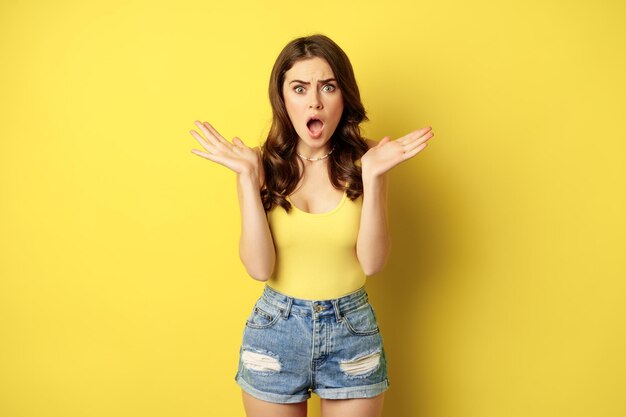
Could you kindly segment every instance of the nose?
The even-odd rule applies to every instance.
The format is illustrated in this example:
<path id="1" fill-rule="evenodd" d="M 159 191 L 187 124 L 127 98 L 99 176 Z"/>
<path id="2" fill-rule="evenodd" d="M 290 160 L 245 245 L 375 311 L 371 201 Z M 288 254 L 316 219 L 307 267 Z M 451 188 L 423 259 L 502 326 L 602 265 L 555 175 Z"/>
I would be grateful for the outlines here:
<path id="1" fill-rule="evenodd" d="M 322 104 L 320 98 L 319 99 L 319 94 L 316 90 L 312 95 L 311 101 L 309 105 L 310 108 L 314 108 L 318 109 L 322 108 Z"/>

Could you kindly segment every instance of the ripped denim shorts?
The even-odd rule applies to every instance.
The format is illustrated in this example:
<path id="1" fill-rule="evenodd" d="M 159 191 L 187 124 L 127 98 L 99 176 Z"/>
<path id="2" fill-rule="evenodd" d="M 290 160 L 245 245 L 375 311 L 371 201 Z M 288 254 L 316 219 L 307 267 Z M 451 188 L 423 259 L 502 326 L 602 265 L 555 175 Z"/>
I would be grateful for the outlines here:
<path id="1" fill-rule="evenodd" d="M 389 386 L 383 341 L 374 312 L 364 287 L 354 292 L 337 299 L 315 301 L 298 299 L 279 293 L 266 285 L 245 324 L 239 358 L 238 370 L 235 379 L 244 391 L 261 400 L 277 403 L 293 403 L 305 401 L 314 393 L 321 398 L 330 399 L 367 398 L 376 396 L 387 390 Z"/>

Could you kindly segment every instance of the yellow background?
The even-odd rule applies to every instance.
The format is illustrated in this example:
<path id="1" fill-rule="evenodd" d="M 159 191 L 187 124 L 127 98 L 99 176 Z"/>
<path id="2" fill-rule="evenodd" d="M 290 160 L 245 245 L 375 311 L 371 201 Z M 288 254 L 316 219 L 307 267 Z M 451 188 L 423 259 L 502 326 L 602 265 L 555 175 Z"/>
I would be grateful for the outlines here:
<path id="1" fill-rule="evenodd" d="M 238 256 L 240 221 L 234 172 L 190 152 L 200 147 L 189 133 L 196 119 L 211 121 L 228 140 L 239 135 L 250 146 L 261 144 L 269 127 L 271 113 L 266 91 L 271 67 L 282 46 L 295 37 L 320 32 L 333 38 L 350 56 L 371 122 L 363 124 L 365 136 L 378 140 L 387 134 L 394 138 L 430 124 L 436 134 L 425 151 L 390 172 L 389 211 L 394 250 L 386 271 L 370 278 L 367 287 L 379 318 L 388 354 L 391 387 L 386 396 L 384 416 L 465 417 L 626 416 L 626 305 L 625 301 L 626 121 L 626 7 L 619 1 L 515 1 L 332 2 L 250 1 L 245 2 L 61 1 L 1 1 L 0 10 L 0 413 L 3 417 L 196 416 L 244 416 L 239 389 L 234 380 L 243 325 L 263 285 L 247 276 Z M 313 397 L 311 416 L 319 416 L 319 399 Z"/>

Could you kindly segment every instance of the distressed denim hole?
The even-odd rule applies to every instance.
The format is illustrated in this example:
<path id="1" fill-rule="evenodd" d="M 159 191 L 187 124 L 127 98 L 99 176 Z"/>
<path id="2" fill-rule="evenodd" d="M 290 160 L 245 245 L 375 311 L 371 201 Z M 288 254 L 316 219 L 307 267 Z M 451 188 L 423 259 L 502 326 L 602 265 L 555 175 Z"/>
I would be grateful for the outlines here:
<path id="1" fill-rule="evenodd" d="M 377 369 L 380 363 L 381 355 L 379 351 L 377 351 L 356 358 L 348 361 L 342 361 L 340 364 L 340 370 L 350 377 L 364 377 L 369 375 Z"/>
<path id="2" fill-rule="evenodd" d="M 252 351 L 248 350 L 243 350 L 241 357 L 244 367 L 252 371 L 264 373 L 275 373 L 280 371 L 281 365 L 277 357 L 271 356 L 267 354 Z"/>

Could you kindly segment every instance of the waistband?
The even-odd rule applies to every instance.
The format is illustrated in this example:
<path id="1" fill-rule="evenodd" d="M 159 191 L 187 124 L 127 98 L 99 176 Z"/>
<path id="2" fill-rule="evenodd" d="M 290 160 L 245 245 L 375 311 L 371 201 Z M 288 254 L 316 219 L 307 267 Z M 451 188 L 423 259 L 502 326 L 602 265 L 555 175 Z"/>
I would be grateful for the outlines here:
<path id="1" fill-rule="evenodd" d="M 266 302 L 279 308 L 283 317 L 287 318 L 291 312 L 302 315 L 314 315 L 318 317 L 333 315 L 339 320 L 343 314 L 360 307 L 364 304 L 368 303 L 368 296 L 364 286 L 353 292 L 335 299 L 319 300 L 307 300 L 291 297 L 281 293 L 265 285 L 261 298 Z"/>

